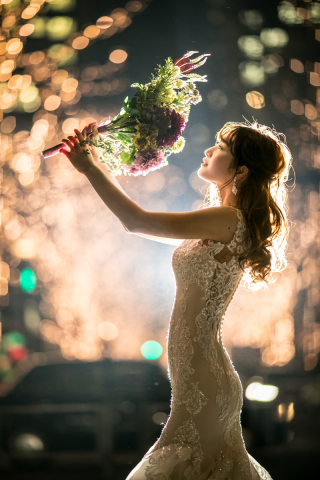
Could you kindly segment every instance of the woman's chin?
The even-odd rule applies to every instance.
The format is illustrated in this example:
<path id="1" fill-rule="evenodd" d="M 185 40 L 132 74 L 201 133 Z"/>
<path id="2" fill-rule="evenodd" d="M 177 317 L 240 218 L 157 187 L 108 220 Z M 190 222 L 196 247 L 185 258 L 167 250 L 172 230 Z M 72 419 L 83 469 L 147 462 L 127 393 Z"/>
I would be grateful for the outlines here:
<path id="1" fill-rule="evenodd" d="M 201 165 L 197 172 L 199 177 L 203 178 L 204 170 L 203 166 Z"/>
<path id="2" fill-rule="evenodd" d="M 205 167 L 201 166 L 198 170 L 197 174 L 199 175 L 197 176 L 208 182 L 211 182 L 211 180 L 207 178 L 205 170 Z"/>

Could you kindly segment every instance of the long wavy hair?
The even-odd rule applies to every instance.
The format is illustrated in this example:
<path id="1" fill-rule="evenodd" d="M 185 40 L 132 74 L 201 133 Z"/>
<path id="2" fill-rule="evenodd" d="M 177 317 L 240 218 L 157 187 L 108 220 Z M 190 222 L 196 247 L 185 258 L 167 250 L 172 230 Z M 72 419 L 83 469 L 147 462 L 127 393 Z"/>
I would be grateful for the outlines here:
<path id="1" fill-rule="evenodd" d="M 289 191 L 286 183 L 289 177 L 289 172 L 292 167 L 292 155 L 286 143 L 285 135 L 277 133 L 275 129 L 259 124 L 254 120 L 252 124 L 247 120 L 243 123 L 227 122 L 216 135 L 217 143 L 222 138 L 228 145 L 233 156 L 233 161 L 229 168 L 233 174 L 232 178 L 219 189 L 214 183 L 210 183 L 203 202 L 198 208 L 203 208 L 220 205 L 220 196 L 221 190 L 233 181 L 239 167 L 245 165 L 249 171 L 237 194 L 237 207 L 243 212 L 252 245 L 238 258 L 241 269 L 245 272 L 246 283 L 251 290 L 257 289 L 271 281 L 271 274 L 285 269 L 287 265 L 286 257 L 288 236 L 289 232 L 293 225 L 288 218 L 287 193 Z"/>

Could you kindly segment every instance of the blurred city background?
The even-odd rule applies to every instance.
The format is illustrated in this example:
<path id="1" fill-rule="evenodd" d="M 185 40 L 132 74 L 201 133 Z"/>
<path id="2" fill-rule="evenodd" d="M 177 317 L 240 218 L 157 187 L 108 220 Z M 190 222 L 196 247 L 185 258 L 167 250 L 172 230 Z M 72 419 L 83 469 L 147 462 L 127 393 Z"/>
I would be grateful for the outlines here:
<path id="1" fill-rule="evenodd" d="M 1 27 L 0 38 L 0 175 L 0 301 L 2 334 L 0 352 L 0 477 L 11 479 L 90 479 L 124 479 L 158 437 L 170 411 L 170 390 L 166 370 L 166 336 L 176 288 L 170 262 L 174 247 L 126 233 L 118 219 L 111 214 L 85 177 L 76 171 L 62 154 L 44 160 L 40 153 L 89 123 L 110 120 L 120 111 L 124 98 L 133 94 L 132 82 L 147 83 L 155 67 L 170 56 L 174 61 L 190 50 L 211 54 L 201 71 L 209 81 L 198 85 L 203 101 L 193 107 L 184 133 L 187 143 L 182 153 L 170 157 L 169 165 L 144 177 L 120 176 L 119 181 L 130 197 L 148 211 L 194 211 L 202 201 L 208 184 L 196 176 L 206 149 L 214 144 L 216 132 L 228 121 L 258 120 L 284 134 L 292 153 L 297 185 L 289 195 L 289 216 L 294 223 L 289 242 L 288 267 L 266 291 L 250 292 L 240 287 L 224 321 L 223 341 L 241 378 L 244 391 L 242 422 L 247 449 L 270 473 L 274 480 L 320 479 L 320 370 L 318 360 L 320 345 L 319 297 L 320 249 L 319 223 L 320 137 L 320 1 L 188 0 L 0 0 Z"/>

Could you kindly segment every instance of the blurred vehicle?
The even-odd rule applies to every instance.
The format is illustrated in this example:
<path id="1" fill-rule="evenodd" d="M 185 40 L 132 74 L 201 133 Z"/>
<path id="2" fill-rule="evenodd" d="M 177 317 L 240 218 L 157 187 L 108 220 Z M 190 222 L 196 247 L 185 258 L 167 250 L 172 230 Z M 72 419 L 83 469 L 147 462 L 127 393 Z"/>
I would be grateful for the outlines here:
<path id="1" fill-rule="evenodd" d="M 106 359 L 98 362 L 69 362 L 35 366 L 5 397 L 0 398 L 0 461 L 9 463 L 13 461 L 34 462 L 43 460 L 66 461 L 78 460 L 101 463 L 104 467 L 105 473 L 109 475 L 117 463 L 137 463 L 159 436 L 170 410 L 170 400 L 171 390 L 169 381 L 165 373 L 158 364 L 146 361 L 116 361 Z"/>

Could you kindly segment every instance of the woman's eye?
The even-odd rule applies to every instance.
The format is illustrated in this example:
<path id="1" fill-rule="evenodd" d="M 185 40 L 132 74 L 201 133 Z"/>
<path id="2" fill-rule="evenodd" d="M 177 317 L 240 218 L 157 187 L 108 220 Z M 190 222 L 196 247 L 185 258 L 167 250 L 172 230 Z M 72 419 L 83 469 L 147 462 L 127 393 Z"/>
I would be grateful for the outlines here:
<path id="1" fill-rule="evenodd" d="M 218 145 L 221 150 L 223 150 L 221 146 L 219 145 Z"/>

